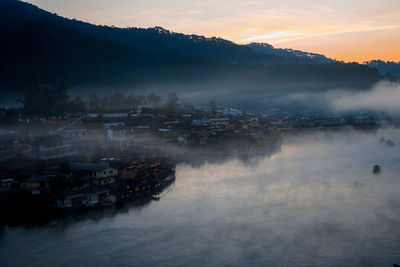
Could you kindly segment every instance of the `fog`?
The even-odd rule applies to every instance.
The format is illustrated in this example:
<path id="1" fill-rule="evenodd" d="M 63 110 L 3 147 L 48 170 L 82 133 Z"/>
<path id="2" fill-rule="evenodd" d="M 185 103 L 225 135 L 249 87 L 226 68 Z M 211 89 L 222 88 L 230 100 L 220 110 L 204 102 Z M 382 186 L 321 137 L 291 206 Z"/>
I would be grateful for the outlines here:
<path id="1" fill-rule="evenodd" d="M 350 111 L 364 109 L 379 111 L 384 111 L 390 114 L 400 115 L 400 107 L 399 103 L 400 95 L 400 83 L 380 82 L 374 86 L 371 90 L 364 92 L 359 92 L 351 94 L 347 92 L 340 94 L 335 97 L 330 98 L 330 103 L 333 109 L 340 111 Z M 329 97 L 329 94 L 326 96 Z"/>
<path id="2" fill-rule="evenodd" d="M 117 91 L 127 96 L 131 94 L 136 95 L 154 93 L 166 99 L 171 92 L 176 92 L 181 103 L 206 104 L 211 100 L 215 100 L 219 104 L 226 104 L 234 106 L 241 105 L 245 107 L 261 106 L 266 107 L 281 107 L 291 109 L 318 108 L 340 113 L 364 109 L 387 112 L 391 114 L 398 114 L 400 109 L 396 102 L 400 95 L 400 84 L 382 81 L 372 86 L 353 86 L 342 87 L 332 82 L 286 82 L 282 83 L 276 82 L 259 83 L 249 80 L 242 80 L 235 83 L 228 79 L 218 82 L 179 82 L 173 83 L 124 86 L 120 85 L 100 85 L 96 86 L 90 85 L 73 86 L 69 88 L 71 97 L 79 96 L 87 102 L 90 95 L 95 94 L 102 96 L 111 95 Z M 0 102 L 0 106 L 11 107 L 20 106 L 16 99 L 21 98 L 22 94 L 10 93 L 4 93 Z"/>
<path id="3" fill-rule="evenodd" d="M 193 168 L 188 165 L 182 165 L 178 167 L 180 178 L 197 185 L 208 183 L 213 179 L 213 187 L 204 189 L 203 193 L 210 195 L 219 195 L 228 205 L 231 201 L 236 202 L 258 194 L 264 204 L 273 205 L 278 204 L 287 208 L 300 205 L 321 205 L 325 204 L 338 211 L 343 206 L 336 206 L 338 203 L 360 205 L 374 213 L 379 206 L 387 205 L 386 201 L 392 198 L 400 200 L 400 196 L 396 197 L 397 191 L 396 185 L 400 183 L 397 177 L 400 159 L 400 131 L 396 129 L 387 129 L 371 133 L 358 132 L 350 130 L 336 133 L 321 133 L 292 136 L 285 138 L 280 152 L 262 159 L 254 159 L 254 162 L 245 162 L 238 160 L 233 160 L 220 164 L 207 163 L 199 168 Z M 377 176 L 372 173 L 373 164 L 381 164 L 383 172 Z M 396 145 L 392 147 L 378 141 L 382 137 L 392 140 Z M 353 220 L 354 214 L 342 214 L 347 216 L 335 218 L 337 220 Z M 196 192 L 185 191 L 185 196 L 192 199 Z M 370 192 L 375 191 L 372 196 L 363 191 L 368 188 Z"/>
<path id="4" fill-rule="evenodd" d="M 337 88 L 333 88 L 329 90 L 321 92 L 309 91 L 300 91 L 278 96 L 275 101 L 276 105 L 295 106 L 310 108 L 320 108 L 338 113 L 345 113 L 354 111 L 367 110 L 381 112 L 385 112 L 393 116 L 398 116 L 400 113 L 400 105 L 397 103 L 400 98 L 400 83 L 384 81 L 375 84 L 371 89 L 360 90 Z"/>
<path id="5" fill-rule="evenodd" d="M 229 76 L 221 80 L 209 82 L 203 81 L 178 81 L 174 83 L 140 84 L 129 86 L 120 85 L 116 84 L 112 86 L 108 85 L 91 86 L 87 85 L 75 86 L 71 87 L 71 92 L 75 95 L 79 95 L 86 99 L 89 95 L 94 93 L 100 96 L 110 95 L 117 91 L 126 95 L 133 94 L 145 94 L 154 93 L 166 99 L 169 93 L 176 92 L 181 101 L 194 104 L 207 104 L 210 100 L 214 100 L 220 104 L 235 104 L 242 103 L 250 105 L 261 104 L 269 106 L 286 105 L 290 106 L 294 103 L 300 106 L 305 106 L 316 105 L 319 101 L 316 102 L 312 100 L 333 91 L 340 91 L 336 89 L 341 87 L 341 91 L 350 93 L 368 90 L 371 87 L 366 85 L 340 87 L 340 83 L 319 81 L 288 81 L 282 82 L 276 81 L 260 82 L 249 79 L 232 80 Z"/>
<path id="6" fill-rule="evenodd" d="M 51 265 L 66 266 L 78 261 L 87 266 L 107 265 L 220 266 L 268 266 L 389 266 L 400 261 L 400 195 L 398 191 L 400 180 L 398 174 L 400 170 L 400 130 L 388 129 L 371 132 L 347 130 L 347 131 L 296 135 L 284 137 L 281 151 L 269 156 L 246 161 L 231 159 L 224 162 L 207 162 L 198 167 L 183 163 L 177 165 L 175 185 L 162 196 L 160 201 L 150 203 L 141 209 L 132 209 L 124 213 L 93 220 L 88 219 L 65 225 L 55 221 L 50 224 L 30 229 L 19 227 L 11 228 L 0 235 L 0 257 L 5 265 Z M 372 174 L 373 164 L 380 164 L 382 168 L 381 174 Z M 395 145 L 390 147 L 378 139 L 382 137 L 392 140 Z"/>
<path id="7" fill-rule="evenodd" d="M 295 136 L 286 138 L 282 147 L 282 151 L 269 158 L 259 159 L 250 164 L 235 160 L 220 164 L 207 163 L 198 169 L 183 165 L 178 167 L 178 182 L 186 184 L 184 192 L 178 191 L 188 203 L 196 203 L 196 225 L 219 225 L 224 228 L 223 232 L 231 238 L 228 244 L 220 245 L 229 247 L 228 251 L 233 259 L 241 262 L 241 253 L 252 251 L 256 264 L 285 253 L 283 258 L 275 259 L 274 263 L 304 265 L 342 265 L 389 264 L 400 260 L 399 247 L 400 236 L 398 230 L 400 219 L 399 171 L 400 153 L 399 146 L 391 147 L 379 142 L 380 137 L 389 138 L 399 145 L 400 135 L 399 130 L 389 129 L 371 133 L 354 132 L 328 133 Z M 371 172 L 373 164 L 381 164 L 383 172 L 377 176 Z M 193 219 L 188 217 L 179 217 L 180 223 L 193 223 Z M 177 192 L 181 186 L 176 185 Z"/>

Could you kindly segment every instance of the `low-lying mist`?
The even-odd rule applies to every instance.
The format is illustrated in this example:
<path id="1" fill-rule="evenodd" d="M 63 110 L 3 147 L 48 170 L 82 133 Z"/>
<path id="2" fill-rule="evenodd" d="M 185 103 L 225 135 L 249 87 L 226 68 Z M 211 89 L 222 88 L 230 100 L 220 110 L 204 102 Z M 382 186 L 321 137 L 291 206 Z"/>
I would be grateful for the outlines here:
<path id="1" fill-rule="evenodd" d="M 388 129 L 367 132 L 350 130 L 344 131 L 286 136 L 283 141 L 282 150 L 269 157 L 256 158 L 252 161 L 231 160 L 206 163 L 196 167 L 183 163 L 177 165 L 175 183 L 161 195 L 159 201 L 153 201 L 139 209 L 134 209 L 93 220 L 87 219 L 69 224 L 60 224 L 55 221 L 49 226 L 36 227 L 31 230 L 24 228 L 10 228 L 0 239 L 5 244 L 0 251 L 0 257 L 6 262 L 23 264 L 28 261 L 41 265 L 54 265 L 54 254 L 61 265 L 71 265 L 79 258 L 84 265 L 131 265 L 144 266 L 151 265 L 174 266 L 390 266 L 400 262 L 400 178 L 400 130 Z M 372 174 L 372 168 L 375 163 L 383 166 L 380 174 Z"/>
<path id="2" fill-rule="evenodd" d="M 400 113 L 400 106 L 398 103 L 398 99 L 400 99 L 400 83 L 383 81 L 374 85 L 371 89 L 365 90 L 333 89 L 327 91 L 321 92 L 301 91 L 290 93 L 286 95 L 280 95 L 276 100 L 276 105 L 287 105 L 285 106 L 295 105 L 310 108 L 320 108 L 332 111 L 338 113 L 343 113 L 364 110 L 369 110 L 379 112 L 384 112 L 397 117 Z"/>
<path id="3" fill-rule="evenodd" d="M 359 186 L 371 184 L 375 186 L 387 183 L 400 183 L 397 177 L 400 167 L 400 131 L 396 129 L 386 129 L 373 132 L 354 131 L 349 129 L 341 132 L 324 132 L 286 136 L 283 140 L 281 151 L 266 158 L 255 158 L 253 162 L 237 160 L 231 160 L 222 164 L 209 162 L 198 168 L 183 164 L 178 167 L 178 174 L 182 174 L 182 179 L 196 183 L 206 183 L 211 179 L 224 186 L 237 188 L 231 193 L 239 193 L 235 198 L 251 195 L 254 191 L 266 193 L 265 197 L 272 201 L 279 199 L 287 200 L 299 197 L 313 199 L 320 193 L 328 192 L 341 195 L 350 193 Z M 382 173 L 375 175 L 371 172 L 374 164 L 382 165 Z M 382 136 L 386 140 L 392 140 L 395 145 L 391 146 L 379 140 Z M 252 188 L 245 188 L 236 185 L 243 183 L 252 184 Z M 209 189 L 216 192 L 225 192 L 223 188 L 214 187 Z M 187 172 L 191 176 L 200 178 L 193 179 L 186 176 Z M 191 193 L 187 193 L 189 198 Z M 351 194 L 346 196 L 351 198 Z M 387 188 L 389 193 L 391 189 Z"/>
<path id="4" fill-rule="evenodd" d="M 345 87 L 341 84 L 330 81 L 301 81 L 295 82 L 291 81 L 281 82 L 274 81 L 264 82 L 259 82 L 248 79 L 243 79 L 239 81 L 233 81 L 228 77 L 225 79 L 211 82 L 207 81 L 195 81 L 191 82 L 177 81 L 171 84 L 147 84 L 131 86 L 126 86 L 118 85 L 112 86 L 108 85 L 96 86 L 77 86 L 70 88 L 73 93 L 87 98 L 91 94 L 95 93 L 101 96 L 107 95 L 111 95 L 117 91 L 126 95 L 133 94 L 144 94 L 155 93 L 163 98 L 167 97 L 169 93 L 176 92 L 181 101 L 196 104 L 202 104 L 207 103 L 211 100 L 215 100 L 219 104 L 234 104 L 241 103 L 250 105 L 261 104 L 271 106 L 278 106 L 282 105 L 291 106 L 295 104 L 300 107 L 307 106 L 305 107 L 315 106 L 321 103 L 320 94 L 329 96 L 329 92 L 338 92 L 347 93 L 350 95 L 365 91 L 369 89 L 371 85 L 356 85 L 353 88 L 350 84 Z M 315 103 L 314 99 L 320 100 Z M 342 88 L 339 90 L 334 88 Z"/>
<path id="5" fill-rule="evenodd" d="M 379 111 L 384 111 L 390 114 L 400 115 L 400 107 L 399 103 L 400 95 L 400 83 L 380 82 L 374 86 L 371 90 L 363 92 L 359 92 L 351 94 L 347 92 L 340 94 L 335 97 L 330 97 L 329 94 L 327 96 L 333 109 L 340 111 L 352 111 L 361 109 L 365 109 Z"/>
<path id="6" fill-rule="evenodd" d="M 208 163 L 197 169 L 185 164 L 177 166 L 177 181 L 173 193 L 166 196 L 166 205 L 177 203 L 167 223 L 180 225 L 183 229 L 193 224 L 202 230 L 200 240 L 207 239 L 212 248 L 221 249 L 220 253 L 224 258 L 237 263 L 248 264 L 247 260 L 255 264 L 269 262 L 280 262 L 282 267 L 287 264 L 329 266 L 360 265 L 364 262 L 375 264 L 391 264 L 400 260 L 398 252 L 400 237 L 397 230 L 400 223 L 399 165 L 400 159 L 400 131 L 395 129 L 387 129 L 368 133 L 352 130 L 336 133 L 320 133 L 287 137 L 283 142 L 282 151 L 268 158 L 258 159 L 251 163 L 234 160 L 223 163 Z M 371 170 L 374 164 L 382 165 L 382 172 L 374 175 Z M 395 145 L 390 146 L 380 141 L 381 137 L 392 140 Z M 252 251 L 253 258 L 244 260 L 240 255 Z M 195 215 L 195 219 L 181 212 L 190 208 Z M 286 256 L 280 259 L 283 250 Z M 213 235 L 218 236 L 219 240 L 214 240 Z M 212 225 L 210 230 L 206 225 Z"/>

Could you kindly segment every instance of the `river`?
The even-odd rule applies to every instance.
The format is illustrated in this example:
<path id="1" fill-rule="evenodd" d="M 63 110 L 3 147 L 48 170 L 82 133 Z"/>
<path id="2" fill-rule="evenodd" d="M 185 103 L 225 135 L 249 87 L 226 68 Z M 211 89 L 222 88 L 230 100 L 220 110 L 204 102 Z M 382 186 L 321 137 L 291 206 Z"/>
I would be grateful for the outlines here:
<path id="1" fill-rule="evenodd" d="M 57 219 L 38 225 L 11 227 L 3 227 L 0 231 L 0 266 L 290 266 L 391 266 L 395 263 L 400 264 L 400 147 L 400 133 L 396 130 L 390 129 L 372 133 L 363 133 L 350 131 L 342 133 L 321 133 L 291 137 L 284 140 L 281 151 L 271 156 L 244 160 L 230 159 L 224 162 L 207 162 L 198 167 L 183 163 L 176 167 L 176 181 L 159 198 L 143 205 L 115 211 L 106 210 L 84 215 L 80 218 L 68 219 Z M 395 142 L 395 147 L 388 146 L 378 140 L 382 136 Z M 373 164 L 382 165 L 382 172 L 377 175 L 371 172 Z"/>

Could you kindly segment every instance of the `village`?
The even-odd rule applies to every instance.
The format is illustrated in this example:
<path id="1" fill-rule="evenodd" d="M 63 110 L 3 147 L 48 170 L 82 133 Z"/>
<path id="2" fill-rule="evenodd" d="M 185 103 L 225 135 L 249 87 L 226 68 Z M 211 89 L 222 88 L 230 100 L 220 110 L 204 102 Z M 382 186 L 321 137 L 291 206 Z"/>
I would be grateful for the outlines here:
<path id="1" fill-rule="evenodd" d="M 215 102 L 205 106 L 178 106 L 174 99 L 174 106 L 158 107 L 139 107 L 132 110 L 124 108 L 118 109 L 93 108 L 83 112 L 66 112 L 57 116 L 29 115 L 19 115 L 15 122 L 3 125 L 5 130 L 0 137 L 0 209 L 6 218 L 24 217 L 51 211 L 65 211 L 111 205 L 155 196 L 174 181 L 175 164 L 183 161 L 191 163 L 208 161 L 220 158 L 259 155 L 268 156 L 280 150 L 282 136 L 304 131 L 321 130 L 339 130 L 349 126 L 364 129 L 372 129 L 393 123 L 388 116 L 364 111 L 344 116 L 321 111 L 290 111 L 279 108 L 269 108 L 260 112 L 235 108 L 227 106 L 217 106 Z M 8 115 L 3 112 L 3 117 Z"/>

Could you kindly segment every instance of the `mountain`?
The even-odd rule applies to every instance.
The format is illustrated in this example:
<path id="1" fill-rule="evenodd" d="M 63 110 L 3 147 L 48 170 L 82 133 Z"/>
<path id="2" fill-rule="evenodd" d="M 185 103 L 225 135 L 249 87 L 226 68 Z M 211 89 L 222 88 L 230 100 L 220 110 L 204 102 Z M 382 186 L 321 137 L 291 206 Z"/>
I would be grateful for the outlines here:
<path id="1" fill-rule="evenodd" d="M 373 61 L 368 61 L 364 63 L 372 68 L 374 68 L 378 69 L 381 74 L 386 75 L 389 73 L 397 76 L 398 79 L 400 79 L 400 62 L 385 61 L 379 60 L 371 60 Z"/>
<path id="2" fill-rule="evenodd" d="M 202 57 L 213 60 L 235 63 L 262 64 L 269 64 L 310 63 L 302 57 L 298 57 L 268 53 L 257 53 L 247 46 L 239 45 L 224 39 L 215 37 L 207 38 L 203 36 L 193 35 L 186 35 L 179 33 L 175 33 L 159 27 L 145 29 L 141 28 L 121 28 L 105 26 L 99 26 L 75 20 L 71 20 L 57 16 L 34 6 L 23 2 L 17 2 L 14 0 L 3 0 L 2 9 L 7 12 L 3 15 L 3 20 L 19 23 L 21 19 L 45 23 L 57 23 L 62 24 L 67 28 L 83 34 L 90 35 L 100 38 L 131 45 L 139 49 L 159 53 Z"/>
<path id="3" fill-rule="evenodd" d="M 96 25 L 61 17 L 24 2 L 13 0 L 1 0 L 0 5 L 0 56 L 2 60 L 0 67 L 0 90 L 7 91 L 21 90 L 35 84 L 55 84 L 65 83 L 69 86 L 84 88 L 94 86 L 101 86 L 109 88 L 150 89 L 158 93 L 169 90 L 181 91 L 192 96 L 212 94 L 224 97 L 228 94 L 243 97 L 275 89 L 284 90 L 306 89 L 321 90 L 340 87 L 365 88 L 383 78 L 376 70 L 365 65 L 334 62 L 327 64 L 312 64 L 311 56 L 277 49 L 275 54 L 254 51 L 254 47 L 239 45 L 223 39 L 173 33 L 159 27 L 146 29 L 136 28 L 120 28 Z"/>
<path id="4" fill-rule="evenodd" d="M 323 55 L 314 53 L 305 52 L 298 50 L 289 49 L 275 48 L 271 45 L 266 43 L 250 43 L 245 46 L 249 48 L 255 52 L 270 55 L 285 57 L 294 58 L 298 60 L 302 60 L 304 63 L 321 64 L 331 63 L 335 62 L 335 60 L 328 58 Z"/>

